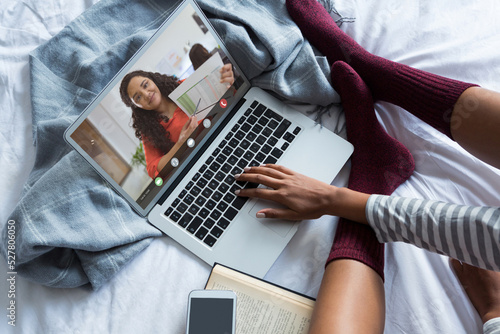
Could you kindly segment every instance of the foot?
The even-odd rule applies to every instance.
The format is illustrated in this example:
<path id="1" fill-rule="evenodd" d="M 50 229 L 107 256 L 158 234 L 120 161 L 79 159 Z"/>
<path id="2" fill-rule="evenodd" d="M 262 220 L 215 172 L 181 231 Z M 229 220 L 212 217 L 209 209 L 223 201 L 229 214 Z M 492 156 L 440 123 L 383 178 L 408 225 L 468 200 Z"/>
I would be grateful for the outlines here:
<path id="1" fill-rule="evenodd" d="M 326 56 L 332 65 L 335 61 L 341 60 L 350 63 L 353 56 L 360 53 L 368 53 L 359 44 L 341 30 L 327 11 L 322 5 L 315 0 L 287 0 L 286 4 L 288 12 L 300 29 L 304 37 L 322 53 Z"/>
<path id="2" fill-rule="evenodd" d="M 388 135 L 379 123 L 374 111 L 373 102 L 370 90 L 358 74 L 347 64 L 339 61 L 334 63 L 331 70 L 333 87 L 340 93 L 346 118 L 347 138 L 355 147 L 352 159 L 351 176 L 348 183 L 350 189 L 371 194 L 377 194 L 390 195 L 396 188 L 410 177 L 415 167 L 412 155 L 400 142 Z"/>
<path id="3" fill-rule="evenodd" d="M 450 259 L 451 264 L 456 276 L 466 292 L 470 300 L 484 323 L 491 319 L 500 317 L 500 272 L 496 272 L 478 268 L 461 262 L 454 259 Z"/>

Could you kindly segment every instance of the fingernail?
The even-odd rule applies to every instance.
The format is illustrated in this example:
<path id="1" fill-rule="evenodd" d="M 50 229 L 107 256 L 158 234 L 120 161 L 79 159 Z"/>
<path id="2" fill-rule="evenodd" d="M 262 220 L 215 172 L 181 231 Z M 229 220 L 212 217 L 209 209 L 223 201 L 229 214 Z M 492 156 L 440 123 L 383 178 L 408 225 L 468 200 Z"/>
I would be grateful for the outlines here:
<path id="1" fill-rule="evenodd" d="M 250 171 L 251 167 L 245 167 L 244 170 L 246 172 Z"/>
<path id="2" fill-rule="evenodd" d="M 235 190 L 234 194 L 235 193 L 237 196 L 240 192 L 240 190 Z"/>
<path id="3" fill-rule="evenodd" d="M 256 216 L 258 218 L 265 218 L 266 217 L 265 213 L 257 213 Z"/>
<path id="4" fill-rule="evenodd" d="M 261 164 L 260 167 L 265 167 L 267 165 L 265 164 Z"/>
<path id="5" fill-rule="evenodd" d="M 236 179 L 240 177 L 242 175 L 240 174 L 235 174 L 234 177 Z"/>

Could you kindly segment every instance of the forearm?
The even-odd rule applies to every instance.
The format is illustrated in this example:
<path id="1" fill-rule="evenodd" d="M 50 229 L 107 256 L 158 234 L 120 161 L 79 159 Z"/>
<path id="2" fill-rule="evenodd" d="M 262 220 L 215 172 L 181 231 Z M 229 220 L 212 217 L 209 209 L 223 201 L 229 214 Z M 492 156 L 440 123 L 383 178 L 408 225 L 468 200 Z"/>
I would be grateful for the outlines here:
<path id="1" fill-rule="evenodd" d="M 366 205 L 370 195 L 352 190 L 347 188 L 340 188 L 332 187 L 332 191 L 330 203 L 325 210 L 327 214 L 341 217 L 364 224 L 368 224 L 366 217 Z"/>
<path id="2" fill-rule="evenodd" d="M 490 207 L 476 207 L 446 203 L 436 201 L 375 195 L 369 198 L 366 205 L 367 209 L 366 216 L 370 225 L 374 230 L 380 242 L 403 241 L 434 252 L 440 253 L 481 268 L 498 271 L 500 270 L 500 260 L 495 254 L 500 253 L 500 241 L 496 236 L 500 234 L 500 208 Z"/>

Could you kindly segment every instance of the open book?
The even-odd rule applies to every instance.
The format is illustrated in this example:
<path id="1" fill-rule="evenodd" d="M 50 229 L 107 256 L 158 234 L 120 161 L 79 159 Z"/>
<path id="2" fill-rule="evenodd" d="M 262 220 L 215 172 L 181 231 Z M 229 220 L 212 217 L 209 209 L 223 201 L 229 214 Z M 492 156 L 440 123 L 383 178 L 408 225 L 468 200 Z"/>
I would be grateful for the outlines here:
<path id="1" fill-rule="evenodd" d="M 281 333 L 292 334 L 307 333 L 309 328 L 313 308 L 315 300 L 262 280 L 218 264 L 215 264 L 207 283 L 205 289 L 220 290 L 232 290 L 237 294 L 236 334 L 277 334 Z"/>

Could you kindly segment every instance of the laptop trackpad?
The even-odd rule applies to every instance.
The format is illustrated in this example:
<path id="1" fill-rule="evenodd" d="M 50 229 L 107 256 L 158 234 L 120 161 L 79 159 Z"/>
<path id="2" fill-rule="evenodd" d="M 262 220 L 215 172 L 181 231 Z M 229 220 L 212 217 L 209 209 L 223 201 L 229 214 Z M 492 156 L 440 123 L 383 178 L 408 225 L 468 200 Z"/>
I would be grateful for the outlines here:
<path id="1" fill-rule="evenodd" d="M 279 235 L 285 237 L 294 225 L 293 221 L 279 219 L 265 218 L 256 218 L 256 213 L 262 209 L 271 207 L 278 208 L 284 208 L 286 207 L 274 202 L 263 200 L 257 200 L 253 206 L 250 210 L 249 213 L 252 217 Z"/>

